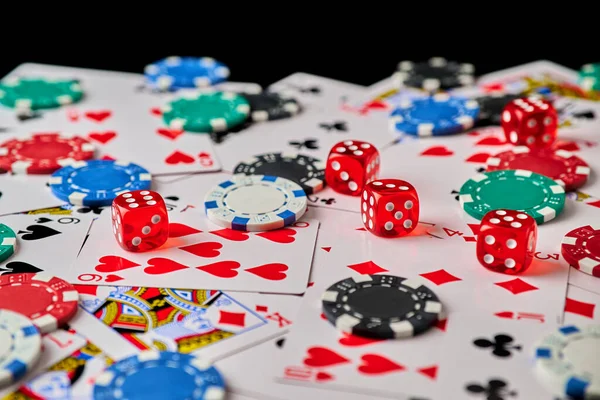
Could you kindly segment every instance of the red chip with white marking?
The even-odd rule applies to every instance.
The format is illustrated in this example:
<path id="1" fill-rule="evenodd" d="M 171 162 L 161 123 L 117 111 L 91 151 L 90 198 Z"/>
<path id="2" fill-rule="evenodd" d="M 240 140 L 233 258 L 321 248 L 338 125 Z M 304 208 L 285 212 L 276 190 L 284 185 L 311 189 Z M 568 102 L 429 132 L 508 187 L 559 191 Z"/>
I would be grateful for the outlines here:
<path id="1" fill-rule="evenodd" d="M 600 277 L 600 226 L 593 227 L 588 225 L 573 230 L 566 234 L 562 241 L 561 252 L 564 259 L 573 267 L 589 275 Z"/>
<path id="2" fill-rule="evenodd" d="M 0 169 L 17 174 L 50 174 L 63 167 L 78 161 L 93 159 L 95 150 L 94 145 L 82 137 L 56 133 L 40 133 L 24 139 L 14 139 L 4 142 L 0 147 Z"/>
<path id="3" fill-rule="evenodd" d="M 18 273 L 0 276 L 0 309 L 7 309 L 21 314 L 29 318 L 41 333 L 48 333 L 53 331 L 69 322 L 77 314 L 79 296 L 75 288 L 69 283 L 57 277 L 44 273 Z"/>
<path id="4" fill-rule="evenodd" d="M 576 190 L 585 184 L 590 174 L 590 168 L 586 162 L 572 153 L 564 150 L 542 149 L 533 149 L 523 146 L 517 146 L 512 149 L 488 158 L 487 163 L 487 171 L 506 170 L 525 170 L 546 176 L 556 181 L 568 191 Z"/>

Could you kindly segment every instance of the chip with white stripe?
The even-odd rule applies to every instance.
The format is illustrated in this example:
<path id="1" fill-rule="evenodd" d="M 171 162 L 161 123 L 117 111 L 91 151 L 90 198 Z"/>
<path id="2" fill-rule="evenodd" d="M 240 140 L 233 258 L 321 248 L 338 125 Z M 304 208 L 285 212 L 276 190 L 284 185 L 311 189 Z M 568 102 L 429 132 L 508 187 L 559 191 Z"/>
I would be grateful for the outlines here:
<path id="1" fill-rule="evenodd" d="M 520 211 L 528 214 L 533 217 L 538 225 L 549 221 L 555 218 L 562 212 L 565 202 L 565 190 L 559 183 L 545 176 L 524 170 L 500 170 L 478 174 L 464 183 L 459 192 L 459 201 L 465 212 L 474 218 L 481 220 L 489 211 L 501 209 Z"/>
<path id="2" fill-rule="evenodd" d="M 361 275 L 342 280 L 329 287 L 322 296 L 322 304 L 323 312 L 328 321 L 342 332 L 359 336 L 381 339 L 394 339 L 411 337 L 424 333 L 442 318 L 443 307 L 435 293 L 418 281 L 390 275 Z"/>

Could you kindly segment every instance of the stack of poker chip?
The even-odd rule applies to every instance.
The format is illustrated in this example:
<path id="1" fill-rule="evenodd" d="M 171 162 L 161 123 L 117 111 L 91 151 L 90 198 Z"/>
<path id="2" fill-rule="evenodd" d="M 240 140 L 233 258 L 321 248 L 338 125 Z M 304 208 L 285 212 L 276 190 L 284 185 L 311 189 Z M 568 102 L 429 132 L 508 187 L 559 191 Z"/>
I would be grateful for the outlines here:
<path id="1" fill-rule="evenodd" d="M 65 325 L 76 315 L 78 308 L 78 293 L 72 285 L 60 278 L 43 273 L 18 273 L 0 276 L 0 335 L 3 339 L 0 343 L 0 387 L 6 386 L 19 380 L 36 365 L 43 351 L 41 335 L 52 332 Z M 7 234 L 6 225 L 0 225 L 0 233 L 6 240 Z M 0 253 L 4 258 L 7 253 L 3 240 Z"/>
<path id="2" fill-rule="evenodd" d="M 259 90 L 234 92 L 226 89 L 214 89 L 185 94 L 163 106 L 162 113 L 165 124 L 174 129 L 195 133 L 221 134 L 236 130 L 247 124 L 289 118 L 300 112 L 300 106 L 296 100 L 279 93 Z M 233 85 L 222 85 L 230 76 L 229 68 L 222 63 L 209 57 L 182 57 L 172 56 L 148 65 L 145 69 L 146 84 L 154 90 L 165 91 L 177 91 L 183 89 L 203 89 L 215 87 L 230 87 Z"/>

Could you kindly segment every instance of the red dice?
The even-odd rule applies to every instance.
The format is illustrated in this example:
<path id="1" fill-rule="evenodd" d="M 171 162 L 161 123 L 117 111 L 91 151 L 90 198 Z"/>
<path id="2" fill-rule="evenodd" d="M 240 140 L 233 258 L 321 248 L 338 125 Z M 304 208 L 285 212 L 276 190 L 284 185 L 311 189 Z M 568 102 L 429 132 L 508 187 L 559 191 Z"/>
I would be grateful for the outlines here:
<path id="1" fill-rule="evenodd" d="M 122 193 L 113 200 L 111 212 L 113 232 L 118 243 L 125 250 L 133 252 L 141 252 L 151 250 L 159 247 L 167 241 L 169 233 L 169 223 L 167 209 L 164 200 L 157 192 L 145 190 Z"/>
<path id="2" fill-rule="evenodd" d="M 522 273 L 531 265 L 535 252 L 537 237 L 537 226 L 534 218 L 520 211 L 508 210 L 494 210 L 487 213 L 481 221 L 477 242 L 477 259 L 484 267 L 496 272 L 512 275 Z"/>
<path id="3" fill-rule="evenodd" d="M 507 104 L 503 110 L 501 124 L 506 137 L 507 141 L 515 145 L 524 145 L 528 147 L 537 147 L 539 148 L 548 147 L 556 140 L 558 125 L 558 115 L 556 110 L 552 104 L 544 99 L 534 97 L 515 99 Z"/>
<path id="4" fill-rule="evenodd" d="M 338 143 L 332 147 L 329 154 L 325 171 L 325 178 L 328 185 L 334 190 L 339 193 L 355 196 L 360 195 L 366 183 L 377 178 L 380 166 L 380 158 L 378 150 L 370 143 L 354 140 L 350 140 Z"/>
<path id="5" fill-rule="evenodd" d="M 365 187 L 362 193 L 361 204 L 361 212 L 364 225 L 368 231 L 378 236 L 387 237 L 397 237 L 406 235 L 415 229 L 417 225 L 419 217 L 419 199 L 415 188 L 409 183 L 403 180 L 391 179 L 382 179 L 369 182 Z"/>

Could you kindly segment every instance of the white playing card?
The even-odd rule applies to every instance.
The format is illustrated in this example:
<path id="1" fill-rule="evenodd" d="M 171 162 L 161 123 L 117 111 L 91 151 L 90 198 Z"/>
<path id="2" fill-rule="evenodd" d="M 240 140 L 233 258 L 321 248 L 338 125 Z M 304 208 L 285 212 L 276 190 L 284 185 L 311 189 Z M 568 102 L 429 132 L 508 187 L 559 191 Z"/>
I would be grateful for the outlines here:
<path id="1" fill-rule="evenodd" d="M 17 237 L 17 246 L 15 254 L 1 264 L 0 269 L 0 274 L 23 273 L 35 273 L 43 271 L 62 278 L 71 263 L 75 260 L 86 235 L 92 219 L 89 215 L 66 216 L 58 215 L 39 214 L 33 215 L 16 214 L 0 217 L 0 222 L 10 227 L 15 233 Z"/>
<path id="2" fill-rule="evenodd" d="M 123 250 L 113 235 L 110 214 L 103 213 L 93 225 L 89 237 L 78 258 L 65 275 L 72 283 L 86 284 L 161 287 L 184 287 L 202 289 L 249 291 L 258 291 L 272 293 L 303 293 L 307 284 L 319 221 L 308 219 L 301 220 L 289 227 L 267 232 L 249 233 L 224 229 L 210 223 L 200 211 L 188 210 L 184 212 L 171 211 L 170 216 L 170 238 L 165 245 L 155 250 L 141 253 L 134 253 Z"/>
<path id="3" fill-rule="evenodd" d="M 224 376 L 228 384 L 228 390 L 262 399 L 293 400 L 303 400 L 308 398 L 338 400 L 365 400 L 372 399 L 377 400 L 381 397 L 356 393 L 333 391 L 324 388 L 282 384 L 276 380 L 278 359 L 283 352 L 282 348 L 285 344 L 285 339 L 281 338 L 262 343 L 230 357 L 219 361 L 216 365 Z M 261 360 L 262 368 L 255 368 L 257 360 Z M 411 400 L 405 397 L 393 397 L 400 400 Z"/>
<path id="4" fill-rule="evenodd" d="M 346 82 L 300 72 L 297 72 L 276 82 L 269 86 L 268 90 L 270 90 L 284 93 L 299 100 L 306 112 L 318 112 L 329 111 L 340 108 L 354 97 L 363 93 L 365 87 Z"/>
<path id="5" fill-rule="evenodd" d="M 133 162 L 142 166 L 154 174 L 170 174 L 213 171 L 220 170 L 220 164 L 214 153 L 209 135 L 184 132 L 171 129 L 162 122 L 160 109 L 178 94 L 158 94 L 140 90 L 142 75 L 62 67 L 37 64 L 23 64 L 13 72 L 13 76 L 38 76 L 60 78 L 78 78 L 87 94 L 81 102 L 65 108 L 44 111 L 41 117 L 30 121 L 18 129 L 18 133 L 29 133 L 37 131 L 46 131 L 49 125 L 55 131 L 63 131 L 77 134 L 87 138 L 97 147 L 97 157 Z"/>
<path id="6" fill-rule="evenodd" d="M 382 152 L 394 139 L 389 132 L 387 121 L 344 111 L 335 110 L 326 114 L 316 113 L 304 113 L 292 118 L 276 121 L 272 121 L 254 125 L 242 134 L 234 136 L 216 147 L 218 156 L 225 171 L 232 171 L 240 161 L 245 161 L 256 155 L 272 152 L 297 153 L 304 154 L 325 161 L 332 147 L 337 143 L 348 140 L 357 140 L 369 142 Z"/>
<path id="7" fill-rule="evenodd" d="M 287 333 L 302 297 L 251 293 L 177 289 L 136 287 L 128 291 L 119 288 L 103 298 L 98 297 L 93 310 L 88 309 L 104 326 L 97 331 L 104 332 L 108 329 L 113 336 L 118 334 L 119 340 L 115 343 L 140 350 L 154 349 L 196 354 L 211 360 L 221 359 L 253 345 Z M 79 303 L 88 305 L 92 304 L 89 300 L 94 294 L 88 290 L 85 299 Z M 113 347 L 114 343 L 101 342 L 109 349 Z M 78 290 L 83 291 L 82 286 L 78 286 Z"/>
<path id="8" fill-rule="evenodd" d="M 4 399 L 4 397 L 18 389 L 21 384 L 30 380 L 38 375 L 57 362 L 85 345 L 86 341 L 82 336 L 70 331 L 60 329 L 56 331 L 48 334 L 42 338 L 43 350 L 39 360 L 35 366 L 19 381 L 6 387 L 0 388 L 0 397 Z"/>
<path id="9" fill-rule="evenodd" d="M 55 206 L 63 203 L 54 196 L 46 185 L 48 176 L 42 175 L 16 175 L 2 174 L 0 177 L 0 215 L 4 215 L 19 212 L 35 209 Z"/>
<path id="10" fill-rule="evenodd" d="M 523 319 L 506 319 L 491 315 L 482 315 L 478 313 L 460 312 L 452 315 L 447 321 L 444 345 L 440 351 L 446 368 L 440 368 L 438 379 L 439 389 L 433 398 L 446 398 L 457 399 L 476 398 L 485 393 L 491 398 L 555 399 L 551 393 L 536 380 L 532 365 L 532 357 L 535 343 L 558 326 L 548 321 L 541 321 L 535 318 Z"/>
<path id="11" fill-rule="evenodd" d="M 563 324 L 571 324 L 584 325 L 592 323 L 598 323 L 600 320 L 600 294 L 588 291 L 573 285 L 569 285 L 567 294 Z"/>
<path id="12" fill-rule="evenodd" d="M 478 79 L 478 85 L 484 85 L 493 83 L 516 84 L 523 85 L 524 78 L 531 77 L 539 79 L 545 77 L 558 81 L 574 83 L 577 81 L 577 72 L 561 65 L 547 60 L 540 60 L 520 65 L 506 69 L 482 75 Z M 507 87 L 510 88 L 509 84 Z"/>

